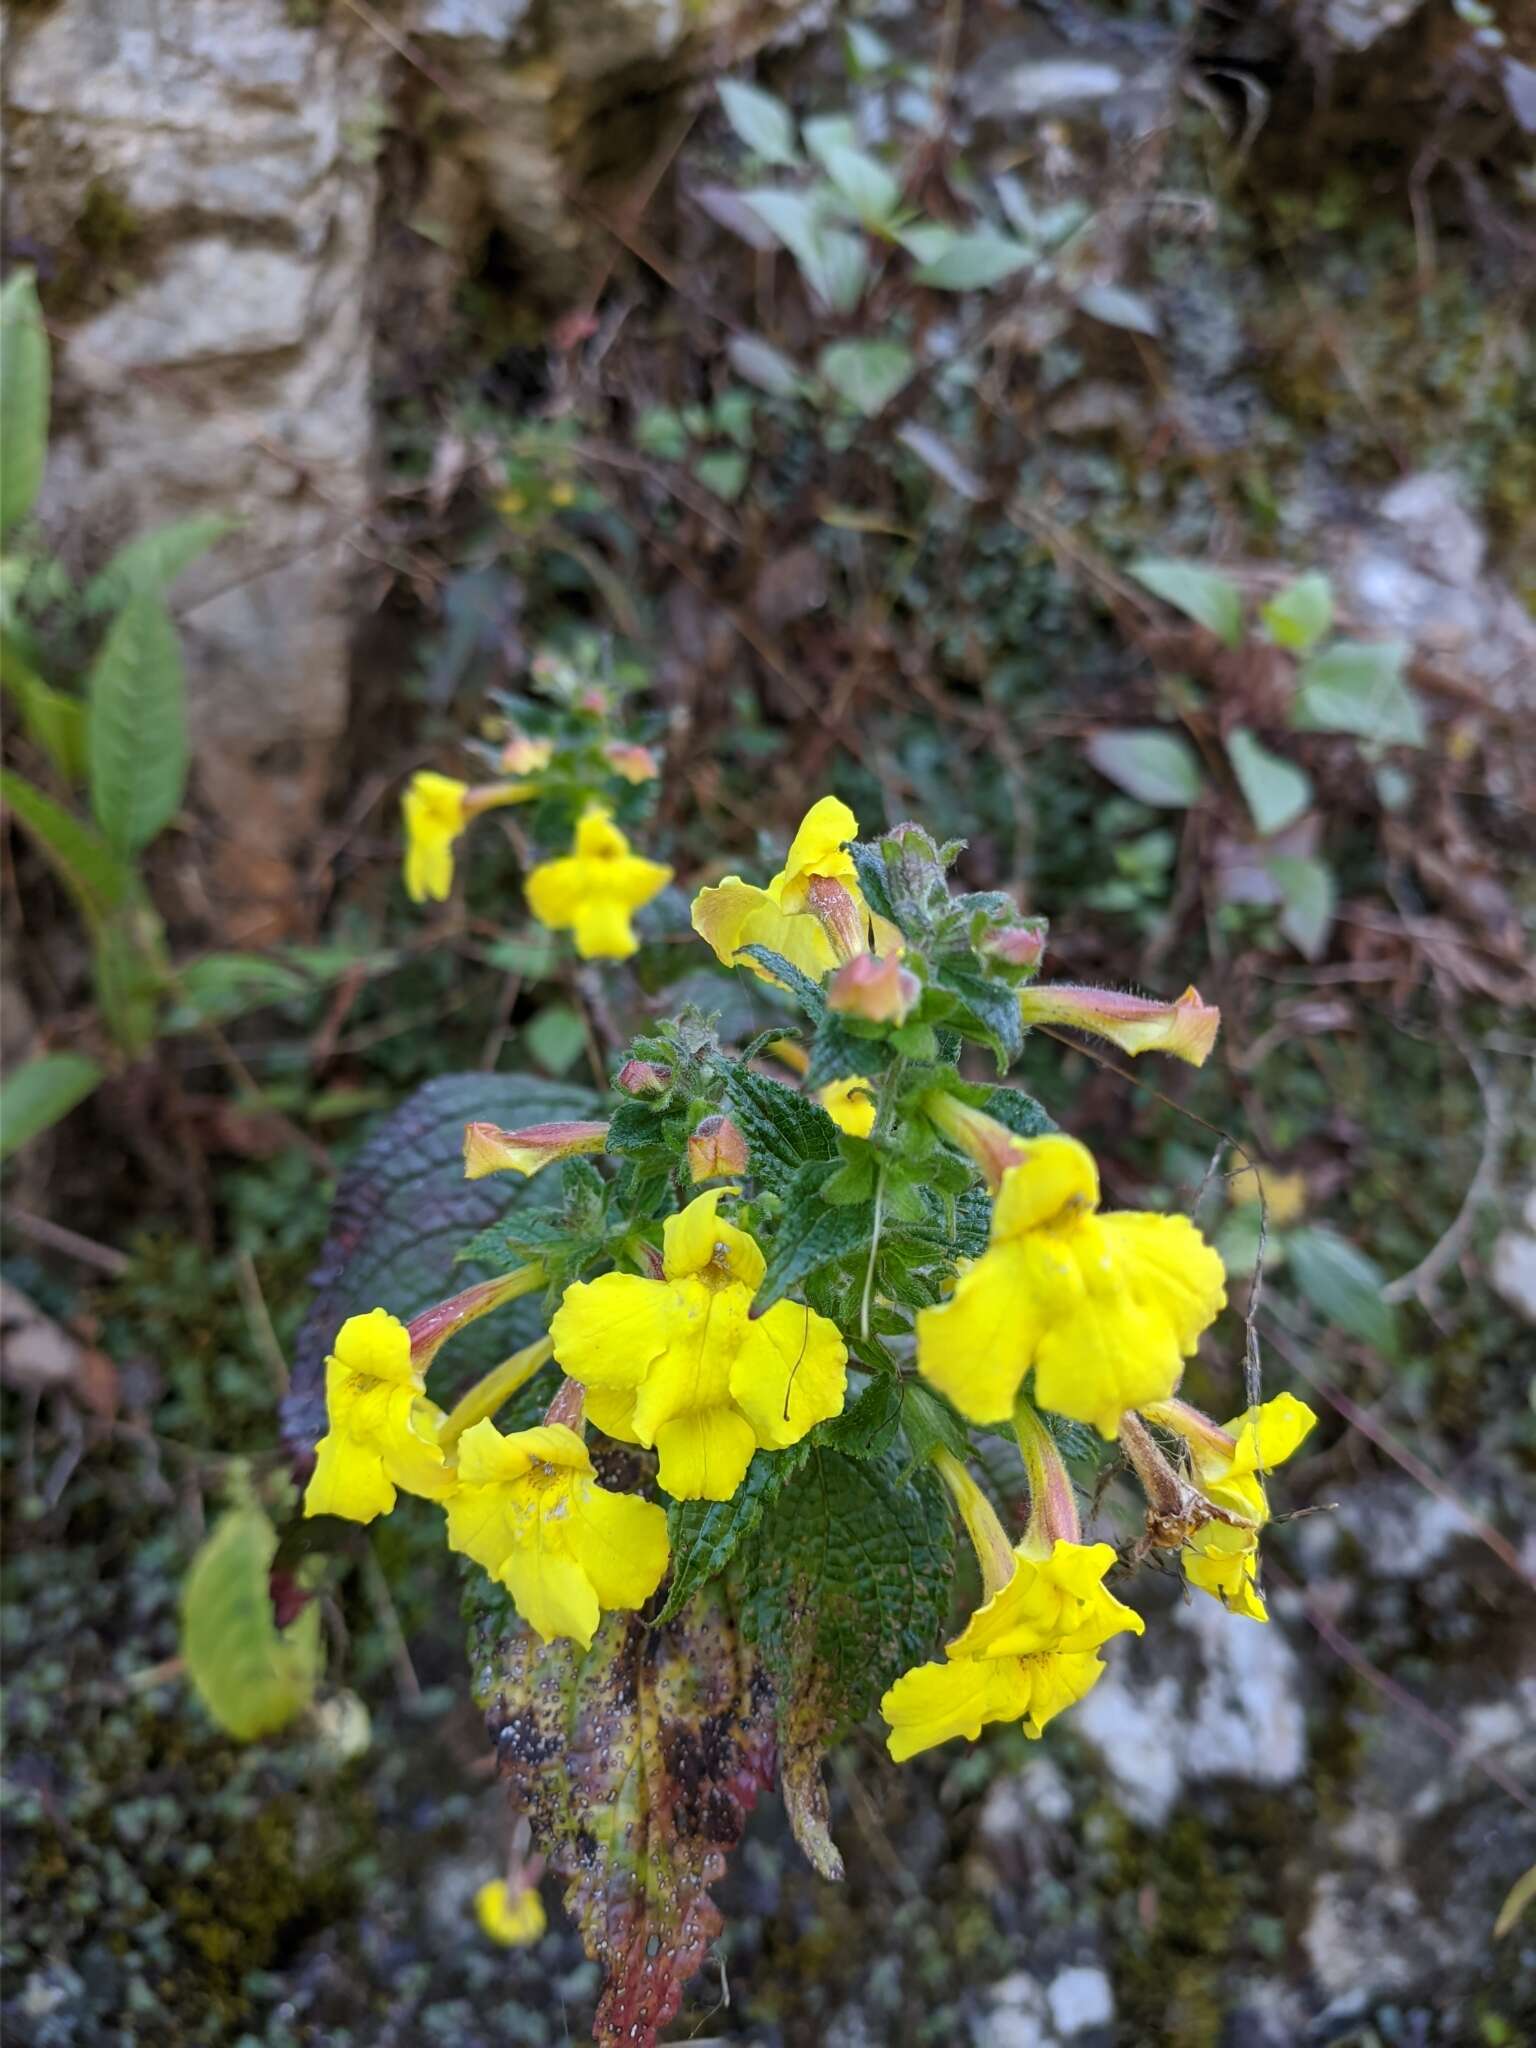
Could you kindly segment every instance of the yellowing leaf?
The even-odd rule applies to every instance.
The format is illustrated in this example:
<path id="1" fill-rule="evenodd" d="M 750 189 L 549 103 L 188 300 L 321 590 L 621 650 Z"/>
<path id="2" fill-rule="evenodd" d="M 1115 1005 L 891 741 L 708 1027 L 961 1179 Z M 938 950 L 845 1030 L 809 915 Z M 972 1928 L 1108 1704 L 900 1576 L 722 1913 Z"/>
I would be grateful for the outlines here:
<path id="1" fill-rule="evenodd" d="M 321 1668 L 319 1609 L 308 1603 L 285 1631 L 275 1627 L 268 1578 L 277 1546 L 276 1532 L 266 1512 L 252 1502 L 226 1511 L 194 1558 L 181 1594 L 181 1653 L 191 1682 L 214 1721 L 237 1740 L 250 1741 L 279 1731 L 310 1703 Z"/>

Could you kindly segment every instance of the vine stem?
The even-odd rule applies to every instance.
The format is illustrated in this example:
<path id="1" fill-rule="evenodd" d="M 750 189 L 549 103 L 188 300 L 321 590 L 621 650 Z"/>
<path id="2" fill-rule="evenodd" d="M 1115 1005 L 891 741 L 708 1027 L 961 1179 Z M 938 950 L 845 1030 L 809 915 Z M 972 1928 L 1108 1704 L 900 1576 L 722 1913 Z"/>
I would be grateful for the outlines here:
<path id="1" fill-rule="evenodd" d="M 860 1337 L 867 1342 L 870 1335 L 870 1314 L 877 1256 L 882 1227 L 887 1168 L 882 1163 L 877 1176 L 871 1244 L 860 1308 Z"/>

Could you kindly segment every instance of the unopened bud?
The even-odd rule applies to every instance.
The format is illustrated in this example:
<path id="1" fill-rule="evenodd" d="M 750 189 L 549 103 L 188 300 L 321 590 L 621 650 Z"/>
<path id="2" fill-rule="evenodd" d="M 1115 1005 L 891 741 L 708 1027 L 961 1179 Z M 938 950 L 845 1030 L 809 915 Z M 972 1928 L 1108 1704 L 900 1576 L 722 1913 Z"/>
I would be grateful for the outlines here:
<path id="1" fill-rule="evenodd" d="M 825 990 L 828 1009 L 877 1023 L 901 1024 L 908 1017 L 923 992 L 916 975 L 902 966 L 898 955 L 879 956 L 864 951 L 837 969 Z"/>
<path id="2" fill-rule="evenodd" d="M 938 1089 L 924 1096 L 922 1107 L 936 1128 L 979 1166 L 992 1192 L 996 1194 L 1005 1173 L 1026 1157 L 1027 1143 L 998 1120 Z"/>
<path id="3" fill-rule="evenodd" d="M 632 1097 L 643 1098 L 661 1096 L 671 1086 L 672 1070 L 664 1065 L 631 1057 L 625 1061 L 615 1077 L 614 1084 L 619 1091 Z"/>
<path id="4" fill-rule="evenodd" d="M 473 1122 L 465 1126 L 464 1148 L 465 1178 L 474 1180 L 508 1169 L 530 1177 L 547 1165 L 574 1156 L 603 1152 L 607 1141 L 608 1123 L 593 1121 L 561 1121 L 530 1126 L 509 1132 L 487 1122 Z"/>
<path id="5" fill-rule="evenodd" d="M 864 912 L 845 886 L 839 881 L 817 875 L 811 877 L 806 892 L 806 905 L 816 917 L 830 940 L 839 961 L 846 962 L 867 951 L 867 920 Z"/>
<path id="6" fill-rule="evenodd" d="M 534 739 L 516 732 L 505 742 L 500 755 L 500 765 L 505 772 L 519 776 L 535 774 L 548 767 L 553 757 L 554 747 L 551 741 Z"/>
<path id="7" fill-rule="evenodd" d="M 604 754 L 616 773 L 629 782 L 637 785 L 656 778 L 659 773 L 659 765 L 655 755 L 649 748 L 636 743 L 612 742 L 604 747 Z"/>
<path id="8" fill-rule="evenodd" d="M 989 930 L 981 939 L 979 949 L 982 954 L 1011 967 L 1029 970 L 1038 968 L 1046 947 L 1046 928 L 1043 921 L 1035 925 L 1021 924 Z"/>
<path id="9" fill-rule="evenodd" d="M 1163 1051 L 1196 1066 L 1202 1066 L 1212 1050 L 1220 1025 L 1220 1008 L 1206 1004 L 1192 985 L 1173 1003 L 1159 1002 L 1112 990 L 1065 984 L 1047 984 L 1024 989 L 1019 995 L 1022 1022 L 1064 1025 L 1107 1039 L 1132 1057 L 1148 1051 Z"/>
<path id="10" fill-rule="evenodd" d="M 748 1164 L 748 1148 L 742 1132 L 729 1117 L 717 1113 L 704 1117 L 687 1139 L 687 1151 L 691 1180 L 696 1183 L 722 1176 L 735 1176 L 745 1172 Z"/>

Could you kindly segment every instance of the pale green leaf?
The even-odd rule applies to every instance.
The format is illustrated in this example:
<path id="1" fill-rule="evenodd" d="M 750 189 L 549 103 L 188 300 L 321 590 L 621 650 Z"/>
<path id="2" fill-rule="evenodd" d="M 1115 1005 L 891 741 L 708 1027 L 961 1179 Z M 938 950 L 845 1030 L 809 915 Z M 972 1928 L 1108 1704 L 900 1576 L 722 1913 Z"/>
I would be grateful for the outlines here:
<path id="1" fill-rule="evenodd" d="M 1330 579 L 1322 572 L 1309 572 L 1288 583 L 1275 597 L 1261 607 L 1261 619 L 1275 644 L 1289 651 L 1302 655 L 1308 654 L 1328 632 L 1333 618 L 1333 599 Z"/>
<path id="2" fill-rule="evenodd" d="M 83 920 L 94 929 L 129 897 L 135 887 L 133 870 L 121 861 L 95 830 L 81 822 L 34 785 L 12 770 L 0 770 L 0 798 L 37 844 L 72 897 Z"/>
<path id="3" fill-rule="evenodd" d="M 1194 563 L 1158 558 L 1142 558 L 1130 564 L 1129 572 L 1151 592 L 1208 629 L 1230 649 L 1239 647 L 1243 635 L 1242 598 L 1239 589 L 1224 575 Z"/>
<path id="4" fill-rule="evenodd" d="M 1149 805 L 1177 809 L 1192 806 L 1203 793 L 1203 779 L 1193 749 L 1182 736 L 1153 729 L 1109 729 L 1091 735 L 1084 748 L 1091 765 L 1128 794 Z"/>
<path id="5" fill-rule="evenodd" d="M 584 1052 L 587 1042 L 585 1026 L 579 1013 L 569 1004 L 550 1004 L 540 1011 L 525 1028 L 524 1039 L 536 1062 L 548 1072 L 557 1076 L 566 1072 Z"/>
<path id="6" fill-rule="evenodd" d="M 900 342 L 871 339 L 833 343 L 822 351 L 817 366 L 825 382 L 852 407 L 869 419 L 879 414 L 911 378 L 916 363 L 911 351 Z"/>
<path id="7" fill-rule="evenodd" d="M 42 483 L 46 461 L 50 398 L 50 353 L 32 270 L 20 269 L 0 289 L 0 534 L 7 532 L 32 509 Z"/>
<path id="8" fill-rule="evenodd" d="M 1265 863 L 1281 889 L 1284 901 L 1279 920 L 1281 931 L 1309 961 L 1319 959 L 1324 952 L 1334 919 L 1337 896 L 1336 882 L 1330 866 L 1314 856 L 1273 856 Z"/>
<path id="9" fill-rule="evenodd" d="M 1160 324 L 1156 309 L 1145 297 L 1118 285 L 1106 282 L 1084 286 L 1077 294 L 1077 303 L 1080 310 L 1102 324 L 1152 337 L 1159 335 Z"/>
<path id="10" fill-rule="evenodd" d="M 991 228 L 960 232 L 937 228 L 915 245 L 910 238 L 907 245 L 919 256 L 919 266 L 914 275 L 916 282 L 932 289 L 958 292 L 989 289 L 1034 261 L 1034 251 L 1016 239 Z"/>
<path id="11" fill-rule="evenodd" d="M 276 1629 L 268 1580 L 278 1541 L 272 1523 L 260 1506 L 249 1504 L 226 1511 L 195 1555 L 183 1587 L 181 1601 L 181 1654 L 191 1683 L 216 1724 L 237 1740 L 250 1741 L 278 1732 L 309 1705 L 322 1668 L 319 1605 L 309 1602 L 285 1631 Z"/>
<path id="12" fill-rule="evenodd" d="M 756 387 L 774 397 L 794 397 L 802 390 L 804 380 L 792 362 L 778 350 L 757 335 L 732 336 L 726 346 L 727 357 L 737 374 Z"/>
<path id="13" fill-rule="evenodd" d="M 117 609 L 138 592 L 162 593 L 188 566 L 234 528 L 235 522 L 223 515 L 211 514 L 191 517 L 150 530 L 125 544 L 85 588 L 82 601 L 86 611 L 93 614 Z"/>
<path id="14" fill-rule="evenodd" d="M 869 273 L 869 257 L 862 235 L 823 225 L 817 232 L 810 247 L 797 258 L 803 278 L 815 297 L 834 313 L 851 313 L 862 299 Z"/>
<path id="15" fill-rule="evenodd" d="M 791 167 L 799 161 L 793 118 L 782 101 L 759 88 L 739 81 L 721 80 L 718 89 L 723 109 L 733 130 L 746 147 L 766 163 Z"/>
<path id="16" fill-rule="evenodd" d="M 1297 730 L 1347 733 L 1373 745 L 1422 746 L 1426 735 L 1422 706 L 1404 676 L 1407 647 L 1402 641 L 1362 642 L 1339 641 L 1311 656 L 1301 669 L 1291 722 Z"/>
<path id="17" fill-rule="evenodd" d="M 1303 770 L 1263 746 L 1252 734 L 1240 728 L 1233 731 L 1227 741 L 1228 756 L 1254 822 L 1261 835 L 1268 836 L 1284 830 L 1302 816 L 1312 803 L 1313 792 L 1310 780 Z"/>
<path id="18" fill-rule="evenodd" d="M 46 757 L 61 781 L 73 784 L 83 781 L 86 770 L 86 731 L 85 708 L 80 700 L 51 686 L 32 668 L 10 635 L 0 633 L 0 681 L 14 699 L 23 730 Z"/>
<path id="19" fill-rule="evenodd" d="M 5 1159 L 62 1118 L 97 1088 L 105 1073 L 95 1060 L 71 1052 L 52 1052 L 33 1057 L 7 1073 L 0 1088 L 0 1159 Z"/>
<path id="20" fill-rule="evenodd" d="M 1311 1225 L 1291 1231 L 1287 1240 L 1290 1267 L 1297 1287 L 1323 1320 L 1389 1356 L 1397 1352 L 1398 1336 L 1394 1307 L 1384 1296 L 1385 1278 L 1375 1261 L 1327 1225 Z"/>
<path id="21" fill-rule="evenodd" d="M 701 454 L 695 463 L 695 473 L 699 482 L 707 489 L 726 502 L 733 502 L 740 497 L 749 473 L 749 458 L 737 449 L 714 449 Z"/>
<path id="22" fill-rule="evenodd" d="M 887 167 L 865 151 L 847 145 L 834 145 L 824 151 L 822 161 L 826 174 L 840 198 L 860 221 L 873 229 L 885 228 L 896 212 L 901 197 L 899 181 Z"/>
<path id="23" fill-rule="evenodd" d="M 181 652 L 176 630 L 157 595 L 142 591 L 129 599 L 114 619 L 87 677 L 89 789 L 93 813 L 108 842 L 121 854 L 130 855 L 143 849 L 177 812 L 184 794 L 188 754 Z"/>

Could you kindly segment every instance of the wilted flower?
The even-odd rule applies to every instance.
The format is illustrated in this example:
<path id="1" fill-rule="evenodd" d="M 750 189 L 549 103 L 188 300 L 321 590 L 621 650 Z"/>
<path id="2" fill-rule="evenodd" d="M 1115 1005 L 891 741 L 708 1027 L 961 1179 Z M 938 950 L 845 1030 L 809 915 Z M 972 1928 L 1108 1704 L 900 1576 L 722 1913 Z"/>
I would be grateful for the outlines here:
<path id="1" fill-rule="evenodd" d="M 748 1167 L 748 1150 L 745 1138 L 735 1123 L 727 1116 L 717 1113 L 704 1117 L 687 1139 L 687 1154 L 691 1180 L 696 1183 L 717 1177 L 743 1174 Z"/>

